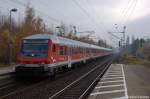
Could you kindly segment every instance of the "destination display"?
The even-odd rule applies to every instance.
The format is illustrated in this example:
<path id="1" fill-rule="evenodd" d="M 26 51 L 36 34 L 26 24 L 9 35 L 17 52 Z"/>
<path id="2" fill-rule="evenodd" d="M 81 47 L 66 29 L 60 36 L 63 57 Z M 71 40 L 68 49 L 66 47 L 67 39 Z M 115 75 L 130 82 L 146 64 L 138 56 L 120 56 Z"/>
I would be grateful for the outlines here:
<path id="1" fill-rule="evenodd" d="M 24 42 L 22 43 L 48 43 L 48 40 L 42 39 L 27 39 L 22 41 Z"/>

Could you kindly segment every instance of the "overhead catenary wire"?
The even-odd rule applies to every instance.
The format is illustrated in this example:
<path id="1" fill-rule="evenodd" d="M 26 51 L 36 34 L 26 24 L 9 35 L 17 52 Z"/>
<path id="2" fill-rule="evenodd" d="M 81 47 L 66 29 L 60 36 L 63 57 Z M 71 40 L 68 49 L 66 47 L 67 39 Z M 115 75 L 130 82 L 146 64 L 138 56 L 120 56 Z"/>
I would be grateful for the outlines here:
<path id="1" fill-rule="evenodd" d="M 76 1 L 78 0 L 72 0 L 84 13 L 91 21 L 98 29 L 101 28 L 102 29 L 92 16 Z"/>
<path id="2" fill-rule="evenodd" d="M 65 14 L 60 11 L 59 10 L 59 14 L 60 12 L 62 16 L 67 17 L 67 18 L 65 19 L 70 19 L 70 15 L 69 17 L 67 16 L 65 15 L 67 14 Z M 38 0 L 40 3 L 41 4 L 48 6 L 50 6 L 45 3 L 41 2 L 41 0 Z M 72 20 L 74 19 L 73 17 Z M 58 12 L 58 10 L 56 11 Z M 80 23 L 79 21 L 78 23 Z M 55 10 L 56 10 L 56 9 L 55 8 Z M 67 20 L 67 21 L 68 21 L 69 20 Z M 71 22 L 70 21 L 70 23 L 71 23 Z M 92 23 L 92 25 L 93 25 L 93 24 Z"/>
<path id="3" fill-rule="evenodd" d="M 128 13 L 128 12 L 132 6 L 135 0 L 129 0 L 127 4 L 122 11 L 120 15 L 121 20 L 123 20 L 124 16 L 125 18 L 126 16 Z"/>
<path id="4" fill-rule="evenodd" d="M 96 12 L 96 9 L 92 6 L 88 5 L 91 4 L 90 0 L 84 0 L 87 2 L 88 6 L 91 10 L 91 11 L 93 14 L 94 15 L 97 17 L 98 21 L 97 20 L 98 23 L 103 29 L 104 30 L 106 31 L 107 30 L 106 27 L 104 23 L 100 17 Z"/>
<path id="5" fill-rule="evenodd" d="M 131 15 L 129 14 L 132 14 L 133 10 L 134 12 L 133 8 L 134 10 L 137 2 L 137 0 L 129 0 L 129 3 L 128 1 L 127 5 L 123 10 L 120 16 L 120 23 L 118 23 L 124 25 L 124 23 L 126 23 L 128 19 Z"/>
<path id="6" fill-rule="evenodd" d="M 122 10 L 119 16 L 119 21 L 121 22 L 116 22 L 115 24 L 117 24 L 121 25 L 123 23 L 124 19 L 126 16 L 131 7 L 132 3 L 133 5 L 134 0 L 130 0 L 126 3 L 128 4 L 123 8 L 122 9 Z M 118 31 L 118 30 L 117 29 L 117 31 Z M 113 25 L 114 25 L 114 24 L 113 24 Z"/>
<path id="7" fill-rule="evenodd" d="M 45 17 L 49 18 L 53 21 L 58 22 L 56 23 L 61 23 L 62 21 L 56 19 L 50 16 L 45 13 L 44 13 L 39 10 L 35 8 L 34 9 L 35 11 L 41 13 L 40 15 L 44 15 Z M 25 8 L 27 5 L 17 0 L 15 0 L 18 4 L 23 5 Z M 87 14 L 88 14 L 88 13 L 87 12 Z"/>
<path id="8" fill-rule="evenodd" d="M 135 2 L 132 9 L 131 10 L 127 17 L 127 18 L 123 24 L 126 24 L 128 22 L 135 10 L 138 2 L 138 0 L 135 0 Z"/>
<path id="9" fill-rule="evenodd" d="M 35 11 L 39 13 L 40 13 L 40 15 L 44 16 L 42 17 L 47 17 L 49 21 L 50 20 L 54 22 L 59 23 L 61 22 L 61 21 L 57 19 L 56 19 L 49 15 L 39 10 L 34 8 Z M 22 7 L 27 7 L 27 5 L 20 1 L 16 0 L 15 1 L 15 2 L 11 0 L 9 0 L 13 3 L 19 3 L 17 4 L 24 6 Z"/>
<path id="10" fill-rule="evenodd" d="M 99 19 L 97 20 L 93 17 L 94 16 L 90 14 L 87 10 L 87 9 L 84 8 L 80 3 L 80 1 L 74 0 L 72 0 L 84 13 L 89 19 L 91 22 L 91 24 L 92 22 L 95 28 L 96 26 L 96 29 L 101 31 L 102 33 L 106 32 L 107 34 L 107 31 L 102 21 L 101 23 L 100 20 L 101 20 L 99 16 L 95 14 L 95 16 Z M 47 19 L 52 21 L 53 23 L 53 21 L 57 23 L 61 23 L 61 20 L 55 18 L 51 16 L 44 12 L 43 12 L 39 9 L 34 8 L 34 10 L 40 14 L 41 15 L 47 18 Z M 18 0 L 12 0 L 14 1 L 11 0 L 9 1 L 15 4 L 16 4 L 16 3 L 24 7 L 28 6 L 25 4 L 25 3 Z M 95 9 L 91 7 L 92 14 L 93 13 L 95 13 Z M 44 5 L 43 3 L 42 5 Z"/>
<path id="11" fill-rule="evenodd" d="M 126 7 L 123 9 L 120 15 L 121 21 L 120 19 L 119 25 L 121 25 L 125 26 L 125 25 L 129 20 L 134 11 L 136 7 L 137 3 L 138 0 L 129 0 Z M 116 29 L 118 33 L 120 32 L 117 27 Z M 114 34 L 113 36 L 116 38 Z M 111 35 L 112 35 L 112 34 L 111 33 Z"/>
<path id="12" fill-rule="evenodd" d="M 102 19 L 102 13 L 101 16 L 99 14 L 95 14 L 98 20 L 98 22 L 108 35 L 109 37 L 108 30 L 108 29 L 104 21 L 104 19 Z M 91 4 L 93 0 L 85 0 L 88 4 L 92 11 L 93 12 L 97 13 L 97 9 L 93 6 L 90 6 L 90 4 Z M 111 39 L 110 38 L 110 40 L 111 40 Z"/>
<path id="13" fill-rule="evenodd" d="M 41 11 L 35 8 L 34 9 L 35 11 L 40 13 L 40 15 L 45 15 L 43 16 L 48 18 L 48 19 L 57 23 L 61 23 L 62 21 L 59 20 L 52 17 Z M 16 2 L 12 1 L 11 2 L 15 4 L 16 4 L 16 3 L 24 7 L 27 7 L 27 5 L 20 1 L 16 0 L 14 1 Z M 88 14 L 87 13 L 87 15 L 88 15 Z"/>
<path id="14" fill-rule="evenodd" d="M 127 5 L 124 6 L 126 7 L 123 6 L 120 11 L 122 11 L 120 13 L 118 22 L 116 22 L 116 23 L 120 24 L 124 17 L 124 15 L 130 4 L 132 0 L 128 0 Z"/>
<path id="15" fill-rule="evenodd" d="M 102 32 L 103 33 L 107 33 L 107 30 L 106 30 L 99 25 L 100 24 L 96 22 L 98 21 L 94 21 L 96 20 L 91 16 L 87 10 L 86 11 L 84 7 L 80 5 L 79 0 L 77 3 L 77 0 L 72 0 L 80 9 L 81 10 L 83 11 L 85 15 L 89 18 L 94 25 L 96 25 L 96 28 Z M 106 38 L 105 36 L 104 38 Z"/>
<path id="16" fill-rule="evenodd" d="M 49 18 L 53 21 L 57 22 L 61 22 L 61 21 L 54 18 L 50 16 L 45 13 L 44 13 L 41 11 L 37 9 L 34 10 L 40 13 L 41 13 L 42 16 L 42 14 Z M 94 19 L 90 16 L 86 10 L 79 5 L 81 4 L 79 4 L 74 0 L 72 0 L 76 2 L 76 3 L 84 12 L 91 20 L 97 24 Z M 15 3 L 17 3 L 25 7 L 27 6 L 27 5 L 17 0 L 15 0 L 16 2 Z M 14 1 L 10 1 L 13 2 L 14 3 Z"/>
<path id="17" fill-rule="evenodd" d="M 128 0 L 127 5 L 124 6 L 121 11 L 118 19 L 119 19 L 118 22 L 114 23 L 120 25 L 124 25 L 125 21 L 126 21 L 128 16 L 129 16 L 129 12 L 133 9 L 133 7 L 135 4 L 136 0 Z"/>
<path id="18" fill-rule="evenodd" d="M 93 18 L 91 18 L 90 14 L 86 11 L 84 7 L 80 5 L 79 1 L 77 2 L 78 1 L 74 1 L 72 0 L 72 2 L 74 5 L 75 6 L 79 9 L 77 10 L 80 10 L 82 14 L 79 14 L 82 15 L 83 14 L 87 16 L 85 17 L 88 17 L 89 20 L 88 21 L 89 26 L 93 25 L 92 26 L 94 27 L 91 27 L 97 29 L 97 25 L 96 24 L 93 20 Z M 82 26 L 79 25 L 81 29 Z M 77 23 L 80 24 L 80 21 Z M 71 6 L 74 8 L 76 7 Z"/>
<path id="19" fill-rule="evenodd" d="M 61 14 L 61 16 L 63 16 L 65 18 L 70 20 L 70 16 L 67 15 L 67 13 L 65 13 L 58 9 L 55 9 L 56 12 Z M 40 4 L 41 5 L 46 8 L 48 9 L 50 8 L 48 8 L 49 4 L 44 2 L 41 0 L 37 0 Z M 72 17 L 71 19 L 73 19 Z M 53 10 L 54 10 L 54 9 L 53 8 Z M 68 21 L 68 20 L 67 19 L 67 21 Z M 70 21 L 70 23 L 71 23 L 71 22 Z"/>
<path id="20" fill-rule="evenodd" d="M 91 1 L 93 0 L 89 1 L 91 0 L 85 0 L 88 6 L 93 14 L 94 15 L 95 15 L 98 20 L 97 21 L 98 23 L 107 34 L 108 34 L 106 26 L 104 22 L 104 18 L 103 20 L 97 13 L 96 8 L 95 8 L 89 4 L 93 3 Z M 111 39 L 110 38 L 110 40 L 111 40 Z"/>
<path id="21" fill-rule="evenodd" d="M 110 34 L 107 32 L 107 29 L 105 23 L 102 20 L 104 20 L 104 19 L 101 19 L 101 17 L 99 15 L 95 14 L 96 13 L 96 9 L 94 7 L 90 5 L 92 3 L 91 1 L 93 0 L 90 1 L 90 0 L 85 0 L 88 5 L 88 6 L 91 9 L 91 12 L 94 14 L 95 14 L 96 18 L 99 20 L 97 22 L 98 22 L 98 24 L 100 24 L 103 29 L 107 34 Z M 112 39 L 110 39 L 110 41 L 114 42 L 114 41 L 112 41 Z M 95 13 L 94 12 L 95 12 Z M 109 35 L 108 35 L 109 36 Z"/>

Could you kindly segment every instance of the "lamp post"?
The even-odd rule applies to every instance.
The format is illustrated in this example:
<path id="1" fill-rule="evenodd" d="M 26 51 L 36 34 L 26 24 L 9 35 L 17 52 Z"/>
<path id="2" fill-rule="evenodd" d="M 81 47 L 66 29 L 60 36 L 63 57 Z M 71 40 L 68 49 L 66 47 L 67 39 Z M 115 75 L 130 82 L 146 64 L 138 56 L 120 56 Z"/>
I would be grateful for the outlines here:
<path id="1" fill-rule="evenodd" d="M 14 8 L 10 10 L 10 31 L 8 39 L 9 43 L 9 65 L 11 65 L 12 61 L 12 49 L 13 45 L 12 42 L 13 44 L 12 35 L 12 17 L 11 19 L 12 14 L 11 16 L 12 12 L 16 12 L 17 10 L 18 9 Z"/>

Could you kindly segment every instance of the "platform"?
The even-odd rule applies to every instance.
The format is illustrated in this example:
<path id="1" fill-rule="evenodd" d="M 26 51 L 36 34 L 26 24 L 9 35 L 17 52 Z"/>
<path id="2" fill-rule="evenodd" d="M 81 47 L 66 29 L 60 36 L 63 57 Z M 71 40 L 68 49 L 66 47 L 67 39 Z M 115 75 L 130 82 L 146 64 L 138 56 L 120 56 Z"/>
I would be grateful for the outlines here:
<path id="1" fill-rule="evenodd" d="M 112 64 L 106 72 L 103 77 L 98 83 L 95 87 L 92 92 L 89 96 L 88 99 L 134 99 L 150 99 L 150 67 L 148 67 L 140 65 L 130 65 L 116 64 Z"/>
<path id="2" fill-rule="evenodd" d="M 10 66 L 6 67 L 1 67 L 0 70 L 0 75 L 3 74 L 13 72 L 15 71 L 15 66 Z"/>

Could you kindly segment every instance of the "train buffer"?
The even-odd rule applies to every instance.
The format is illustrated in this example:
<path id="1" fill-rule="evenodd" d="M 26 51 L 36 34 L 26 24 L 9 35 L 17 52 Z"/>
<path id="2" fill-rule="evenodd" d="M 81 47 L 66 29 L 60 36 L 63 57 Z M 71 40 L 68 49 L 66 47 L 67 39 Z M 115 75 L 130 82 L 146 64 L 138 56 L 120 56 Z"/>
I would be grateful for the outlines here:
<path id="1" fill-rule="evenodd" d="M 150 72 L 150 66 L 136 65 L 132 65 L 116 64 L 112 64 L 101 79 L 97 84 L 93 90 L 90 94 L 88 98 L 89 99 L 150 99 L 150 76 L 149 78 Z"/>

